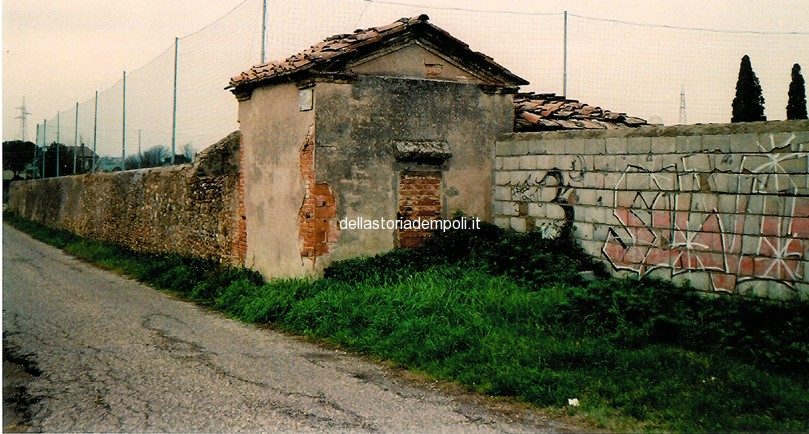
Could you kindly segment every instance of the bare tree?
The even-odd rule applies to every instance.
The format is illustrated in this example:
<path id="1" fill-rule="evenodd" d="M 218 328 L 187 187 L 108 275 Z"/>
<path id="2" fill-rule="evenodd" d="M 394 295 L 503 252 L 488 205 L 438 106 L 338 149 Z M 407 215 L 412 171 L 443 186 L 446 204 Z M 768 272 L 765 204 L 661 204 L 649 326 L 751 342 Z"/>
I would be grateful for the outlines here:
<path id="1" fill-rule="evenodd" d="M 189 162 L 193 162 L 196 153 L 194 148 L 192 144 L 188 143 L 184 145 L 183 150 L 183 154 L 182 154 L 186 159 Z"/>
<path id="2" fill-rule="evenodd" d="M 124 162 L 124 170 L 131 170 L 141 168 L 141 154 L 135 154 L 128 156 Z"/>
<path id="3" fill-rule="evenodd" d="M 148 149 L 139 154 L 128 156 L 125 162 L 125 169 L 128 170 L 142 168 L 158 167 L 164 165 L 164 160 L 170 155 L 167 147 L 159 145 Z"/>
<path id="4" fill-rule="evenodd" d="M 148 149 L 142 153 L 141 162 L 142 167 L 157 167 L 163 165 L 164 160 L 171 154 L 166 146 L 158 145 Z"/>

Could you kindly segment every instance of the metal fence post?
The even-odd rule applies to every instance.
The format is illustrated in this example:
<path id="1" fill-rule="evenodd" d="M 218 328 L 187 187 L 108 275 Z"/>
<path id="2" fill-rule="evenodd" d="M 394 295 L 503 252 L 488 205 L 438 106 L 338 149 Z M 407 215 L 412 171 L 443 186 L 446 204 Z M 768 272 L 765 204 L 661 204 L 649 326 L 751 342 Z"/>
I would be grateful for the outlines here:
<path id="1" fill-rule="evenodd" d="M 36 149 L 38 152 L 39 148 L 39 141 L 40 125 L 41 124 L 37 123 L 36 128 L 36 132 L 35 141 Z M 43 154 L 43 160 L 44 158 L 44 152 Z"/>
<path id="2" fill-rule="evenodd" d="M 43 119 L 43 149 L 42 170 L 42 176 L 44 179 L 45 175 L 45 159 L 47 144 L 47 119 Z"/>
<path id="3" fill-rule="evenodd" d="M 142 133 L 142 129 L 138 129 L 138 169 L 142 168 L 142 160 L 143 156 L 141 148 Z"/>
<path id="4" fill-rule="evenodd" d="M 267 0 L 263 0 L 262 19 L 262 24 L 261 57 L 261 62 L 262 64 L 266 62 L 266 42 L 267 20 Z"/>
<path id="5" fill-rule="evenodd" d="M 96 155 L 97 147 L 96 149 L 97 137 L 97 131 L 98 109 L 98 91 L 95 91 L 94 115 L 93 138 L 92 173 L 95 173 L 96 169 L 96 159 L 97 153 Z"/>
<path id="6" fill-rule="evenodd" d="M 121 171 L 126 170 L 125 166 L 126 152 L 126 71 L 123 71 L 123 90 L 122 113 L 122 152 Z"/>
<path id="7" fill-rule="evenodd" d="M 56 177 L 60 177 L 60 149 L 61 145 L 60 140 L 60 112 L 57 112 L 57 119 L 56 142 Z"/>
<path id="8" fill-rule="evenodd" d="M 567 97 L 567 73 L 568 51 L 568 12 L 564 10 L 564 20 L 563 53 L 563 89 L 562 96 Z"/>
<path id="9" fill-rule="evenodd" d="M 73 175 L 76 175 L 77 169 L 77 153 L 79 148 L 78 141 L 78 123 L 79 103 L 77 102 L 75 106 L 75 124 L 74 139 L 73 162 Z"/>
<path id="10" fill-rule="evenodd" d="M 171 149 L 170 164 L 173 166 L 176 152 L 176 131 L 177 109 L 177 99 L 178 77 L 178 60 L 179 38 L 175 36 L 174 65 L 173 96 L 172 121 L 171 144 Z"/>

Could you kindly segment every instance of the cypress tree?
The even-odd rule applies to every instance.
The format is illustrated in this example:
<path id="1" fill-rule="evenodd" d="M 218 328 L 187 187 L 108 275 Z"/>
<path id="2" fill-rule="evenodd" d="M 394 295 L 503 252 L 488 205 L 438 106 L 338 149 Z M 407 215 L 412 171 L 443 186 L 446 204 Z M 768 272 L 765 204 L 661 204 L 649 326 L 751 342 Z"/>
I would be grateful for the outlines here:
<path id="1" fill-rule="evenodd" d="M 764 100 L 761 87 L 759 81 L 752 68 L 749 56 L 744 55 L 741 61 L 737 84 L 735 97 L 732 103 L 732 117 L 731 122 L 742 122 L 763 121 L 767 120 L 764 114 Z"/>
<path id="2" fill-rule="evenodd" d="M 788 103 L 786 107 L 787 115 L 787 119 L 807 119 L 807 106 L 805 86 L 805 81 L 801 73 L 800 65 L 796 63 L 792 66 L 791 75 L 792 79 L 789 87 L 788 96 Z"/>

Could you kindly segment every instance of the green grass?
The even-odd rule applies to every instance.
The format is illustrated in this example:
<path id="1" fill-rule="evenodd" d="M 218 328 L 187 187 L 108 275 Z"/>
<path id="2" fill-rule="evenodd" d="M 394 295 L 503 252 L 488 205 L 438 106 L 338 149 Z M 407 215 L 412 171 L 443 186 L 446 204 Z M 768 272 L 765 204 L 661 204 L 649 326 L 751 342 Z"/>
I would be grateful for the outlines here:
<path id="1" fill-rule="evenodd" d="M 83 238 L 65 230 L 50 228 L 5 212 L 3 216 L 4 221 L 29 234 L 34 238 L 59 248 L 76 257 L 116 273 L 127 275 L 161 289 L 168 290 L 208 305 L 212 304 L 213 297 L 234 281 L 243 280 L 257 286 L 263 283 L 261 276 L 256 272 L 240 268 L 224 267 L 214 261 L 181 257 L 177 255 L 144 253 L 136 252 L 123 246 Z"/>
<path id="2" fill-rule="evenodd" d="M 243 269 L 222 268 L 213 263 L 170 256 L 137 254 L 121 247 L 90 241 L 5 215 L 7 221 L 79 257 L 190 298 L 248 323 L 272 323 L 283 329 L 327 341 L 493 395 L 512 396 L 541 407 L 566 408 L 609 428 L 622 430 L 733 431 L 746 430 L 809 431 L 809 304 L 790 305 L 737 297 L 706 297 L 663 281 L 603 278 L 591 283 L 583 282 L 577 273 L 584 268 L 603 273 L 567 236 L 558 241 L 542 240 L 533 234 L 517 235 L 488 226 L 475 234 L 443 233 L 418 251 L 394 251 L 385 255 L 336 263 L 322 279 L 278 279 L 263 284 L 257 274 Z M 581 408 L 565 407 L 568 398 L 579 398 Z"/>

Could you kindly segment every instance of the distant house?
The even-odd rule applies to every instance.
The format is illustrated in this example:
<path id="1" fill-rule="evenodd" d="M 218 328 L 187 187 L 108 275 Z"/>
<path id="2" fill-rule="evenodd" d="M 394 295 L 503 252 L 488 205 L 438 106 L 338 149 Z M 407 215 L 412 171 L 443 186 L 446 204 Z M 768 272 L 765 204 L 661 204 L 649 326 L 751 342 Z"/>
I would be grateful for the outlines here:
<path id="1" fill-rule="evenodd" d="M 82 145 L 79 146 L 69 145 L 65 147 L 67 151 L 72 153 L 75 152 L 77 161 L 77 173 L 87 173 L 91 171 L 94 159 L 98 157 L 89 147 Z"/>

